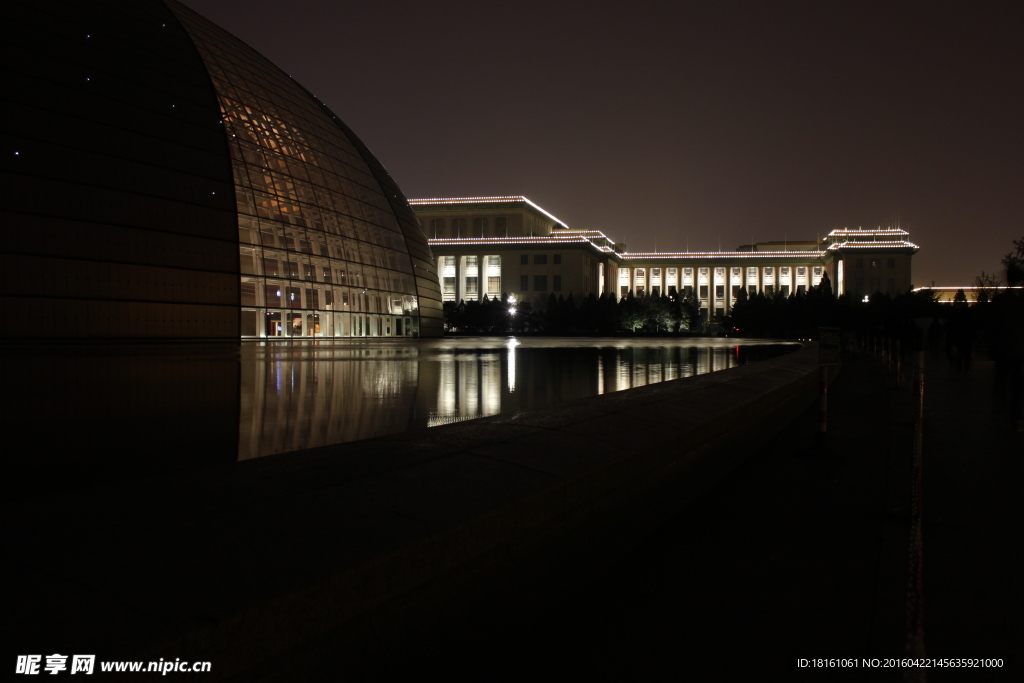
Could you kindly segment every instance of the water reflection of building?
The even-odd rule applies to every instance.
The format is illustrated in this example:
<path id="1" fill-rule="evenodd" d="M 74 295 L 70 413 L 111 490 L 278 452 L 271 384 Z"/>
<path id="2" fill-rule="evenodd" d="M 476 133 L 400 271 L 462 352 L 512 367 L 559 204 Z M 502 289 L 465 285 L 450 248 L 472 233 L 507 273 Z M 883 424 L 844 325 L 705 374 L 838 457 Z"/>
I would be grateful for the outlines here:
<path id="1" fill-rule="evenodd" d="M 444 301 L 479 300 L 509 294 L 520 298 L 547 299 L 551 294 L 580 297 L 592 294 L 683 294 L 697 300 L 704 315 L 726 315 L 741 292 L 790 295 L 806 291 L 828 274 L 836 294 L 902 293 L 911 286 L 911 258 L 919 247 L 908 241 L 908 232 L 897 228 L 831 230 L 821 241 L 773 241 L 741 246 L 733 252 L 633 253 L 600 231 L 570 229 L 565 223 L 523 196 L 409 200 L 420 219 L 438 264 L 438 280 Z"/>
<path id="2" fill-rule="evenodd" d="M 18 361 L 8 369 L 10 385 L 17 388 L 18 398 L 8 410 L 7 446 L 15 473 L 7 484 L 19 490 L 93 478 L 137 477 L 361 439 L 485 416 L 540 407 L 725 367 L 737 362 L 731 347 L 689 347 L 668 345 L 644 349 L 612 339 L 605 348 L 543 348 L 544 340 L 500 340 L 482 348 L 468 348 L 444 341 L 397 345 L 386 341 L 338 345 L 225 345 L 199 346 L 183 351 L 180 346 L 127 346 L 112 350 L 106 346 L 18 348 Z"/>
<path id="3" fill-rule="evenodd" d="M 241 401 L 239 457 L 247 458 L 360 439 L 422 427 L 431 427 L 643 386 L 731 367 L 739 362 L 730 346 L 640 346 L 619 343 L 605 348 L 523 348 L 515 339 L 494 348 L 445 348 L 430 350 L 380 346 L 366 347 L 255 347 L 244 349 L 241 367 Z"/>
<path id="4" fill-rule="evenodd" d="M 277 347 L 249 349 L 241 364 L 241 401 L 239 458 L 243 459 L 355 440 L 404 431 L 412 426 L 415 394 L 419 381 L 419 366 L 415 353 L 405 348 L 359 348 L 313 347 L 306 350 Z"/>
<path id="5" fill-rule="evenodd" d="M 175 0 L 135 0 L 130 3 L 62 3 L 58 12 L 44 3 L 3 3 L 0 15 L 18 59 L 7 64 L 17 85 L 5 89 L 6 132 L 14 136 L 5 155 L 5 241 L 0 247 L 0 265 L 7 274 L 0 289 L 8 313 L 0 322 L 0 338 L 207 338 L 441 336 L 441 307 L 434 263 L 417 219 L 384 167 L 328 107 L 256 51 Z"/>
<path id="6" fill-rule="evenodd" d="M 430 412 L 427 426 L 435 426 L 497 414 L 502 411 L 503 380 L 502 373 L 504 361 L 500 353 L 451 353 L 443 355 L 437 362 L 440 366 L 436 408 Z"/>
<path id="7" fill-rule="evenodd" d="M 649 347 L 546 349 L 531 348 L 519 351 L 515 342 L 501 352 L 452 352 L 430 362 L 437 366 L 437 403 L 429 409 L 428 426 L 434 426 L 633 388 L 728 368 L 739 362 L 734 356 L 733 347 Z M 528 369 L 521 377 L 517 375 L 517 357 L 521 353 Z"/>

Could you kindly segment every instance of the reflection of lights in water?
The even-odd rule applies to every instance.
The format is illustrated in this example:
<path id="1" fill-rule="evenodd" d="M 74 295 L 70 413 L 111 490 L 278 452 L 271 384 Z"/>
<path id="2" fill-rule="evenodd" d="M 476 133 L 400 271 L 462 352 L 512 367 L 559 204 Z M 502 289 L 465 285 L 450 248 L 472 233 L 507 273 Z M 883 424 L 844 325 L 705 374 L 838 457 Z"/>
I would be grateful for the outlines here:
<path id="1" fill-rule="evenodd" d="M 626 359 L 623 352 L 620 350 L 616 352 L 616 360 L 618 369 L 616 386 L 614 391 L 624 390 L 631 387 L 632 373 L 629 363 Z"/>
<path id="2" fill-rule="evenodd" d="M 709 348 L 701 348 L 697 350 L 697 359 L 694 374 L 699 375 L 709 372 L 710 358 L 712 350 Z"/>
<path id="3" fill-rule="evenodd" d="M 513 337 L 509 339 L 506 345 L 508 350 L 507 355 L 507 374 L 508 390 L 510 394 L 514 393 L 516 384 L 516 347 L 521 343 Z M 514 298 L 510 296 L 510 301 L 514 302 Z"/>
<path id="4" fill-rule="evenodd" d="M 475 415 L 460 415 L 452 413 L 447 413 L 431 411 L 427 420 L 427 427 L 433 427 L 456 423 L 470 420 L 475 418 Z"/>
<path id="5" fill-rule="evenodd" d="M 460 354 L 457 358 L 457 368 L 458 380 L 457 389 L 458 393 L 457 400 L 461 412 L 472 417 L 480 416 L 480 380 L 478 356 L 474 354 Z"/>
<path id="6" fill-rule="evenodd" d="M 397 398 L 401 396 L 404 389 L 408 382 L 403 373 L 405 368 L 397 363 L 367 360 L 366 371 L 362 374 L 363 396 L 380 400 Z"/>
<path id="7" fill-rule="evenodd" d="M 501 371 L 500 366 L 500 358 L 492 353 L 481 357 L 481 370 L 480 374 L 481 386 L 482 416 L 496 415 L 501 412 L 501 398 L 502 390 L 500 378 Z"/>
<path id="8" fill-rule="evenodd" d="M 633 367 L 632 378 L 632 387 L 640 387 L 646 385 L 647 365 L 643 362 L 636 362 Z"/>
<path id="9" fill-rule="evenodd" d="M 440 414 L 454 414 L 457 408 L 456 387 L 456 367 L 453 356 L 445 356 L 439 362 L 440 370 L 439 375 L 437 412 Z"/>
<path id="10" fill-rule="evenodd" d="M 619 342 L 585 353 L 553 355 L 533 347 L 547 348 L 544 341 L 495 340 L 485 348 L 454 345 L 426 353 L 414 345 L 408 348 L 370 345 L 302 346 L 276 342 L 245 348 L 253 353 L 243 354 L 239 454 L 243 458 L 337 443 L 415 428 L 456 423 L 513 409 L 528 409 L 564 400 L 611 392 L 732 367 L 745 361 L 745 347 L 737 359 L 734 344 L 654 348 Z M 518 382 L 518 346 L 532 349 L 524 357 L 524 377 Z M 501 353 L 504 348 L 507 384 L 501 384 Z"/>

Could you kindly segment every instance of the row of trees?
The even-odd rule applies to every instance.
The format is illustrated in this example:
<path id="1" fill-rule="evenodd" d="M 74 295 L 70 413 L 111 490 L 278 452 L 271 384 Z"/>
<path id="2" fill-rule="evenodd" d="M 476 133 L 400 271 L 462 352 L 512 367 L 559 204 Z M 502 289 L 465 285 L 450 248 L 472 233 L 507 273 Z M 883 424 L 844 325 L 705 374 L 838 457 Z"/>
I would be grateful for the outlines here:
<path id="1" fill-rule="evenodd" d="M 701 316 L 698 302 L 678 295 L 626 296 L 617 301 L 612 295 L 588 296 L 577 301 L 571 293 L 566 297 L 551 294 L 543 305 L 517 301 L 508 295 L 479 302 L 445 303 L 444 308 L 445 331 L 456 334 L 477 334 L 536 333 L 558 335 L 666 334 L 727 334 L 736 336 L 770 338 L 815 338 L 820 326 L 834 326 L 852 334 L 898 336 L 913 334 L 914 320 L 946 318 L 976 329 L 995 327 L 1005 316 L 1006 305 L 967 307 L 967 295 L 957 296 L 963 305 L 939 305 L 930 291 L 908 292 L 895 296 L 876 293 L 866 301 L 847 295 L 835 297 L 827 273 L 818 287 L 788 296 L 759 293 L 751 295 L 741 288 L 728 318 L 707 320 Z M 1024 241 L 1014 241 L 1015 249 L 1003 258 L 1007 284 L 1012 287 L 1024 284 Z M 999 281 L 983 273 L 976 283 L 979 303 L 996 302 Z M 1010 291 L 1005 296 L 1020 297 Z"/>
<path id="2" fill-rule="evenodd" d="M 750 296 L 741 288 L 729 317 L 708 320 L 701 315 L 698 302 L 678 296 L 659 295 L 641 296 L 628 295 L 618 300 L 607 294 L 582 298 L 578 304 L 572 293 L 567 297 L 550 295 L 544 306 L 504 296 L 477 302 L 449 302 L 444 305 L 445 332 L 452 334 L 510 334 L 535 333 L 552 335 L 679 334 L 703 334 L 774 338 L 814 338 L 820 326 L 841 326 L 867 330 L 880 326 L 891 327 L 894 320 L 935 315 L 939 310 L 930 293 L 910 293 L 896 297 L 876 294 L 867 303 L 847 296 L 835 298 L 826 276 L 821 286 L 790 296 L 758 294 Z"/>
<path id="3" fill-rule="evenodd" d="M 1020 239 L 1013 242 L 1014 250 L 1006 254 L 1001 261 L 1006 279 L 1006 285 L 1012 287 L 1024 285 L 1024 236 Z M 991 301 L 1003 284 L 998 274 L 982 271 L 980 275 L 975 278 L 975 300 L 980 303 Z M 963 290 L 959 290 L 956 295 L 956 302 L 967 302 L 967 297 Z"/>
<path id="4" fill-rule="evenodd" d="M 444 304 L 445 331 L 451 333 L 475 334 L 536 333 L 560 335 L 605 335 L 623 332 L 638 333 L 698 333 L 704 330 L 695 302 L 676 296 L 627 296 L 617 301 L 612 295 L 604 294 L 599 297 L 592 294 L 577 301 L 571 292 L 568 297 L 551 293 L 545 305 L 536 305 L 529 301 L 519 301 L 507 295 L 492 299 L 486 297 L 480 302 L 449 302 Z"/>

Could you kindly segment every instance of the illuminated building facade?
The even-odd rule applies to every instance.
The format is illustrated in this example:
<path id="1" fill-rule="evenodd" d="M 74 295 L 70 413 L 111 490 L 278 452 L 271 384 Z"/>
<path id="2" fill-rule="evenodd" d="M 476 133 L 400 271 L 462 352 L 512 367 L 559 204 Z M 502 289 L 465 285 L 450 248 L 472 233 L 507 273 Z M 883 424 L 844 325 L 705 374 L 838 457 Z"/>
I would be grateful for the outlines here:
<path id="1" fill-rule="evenodd" d="M 965 303 L 974 304 L 980 302 L 991 301 L 991 298 L 1007 292 L 1019 292 L 1024 291 L 1024 287 L 1018 286 L 1010 287 L 1001 285 L 993 287 L 980 289 L 974 284 L 960 286 L 935 286 L 914 288 L 913 292 L 929 292 L 939 304 L 956 304 L 956 296 L 961 290 L 966 298 Z"/>
<path id="2" fill-rule="evenodd" d="M 546 300 L 550 295 L 582 297 L 607 293 L 615 296 L 681 293 L 696 300 L 705 318 L 727 315 L 740 292 L 789 295 L 802 293 L 818 285 L 826 272 L 837 295 L 845 293 L 860 297 L 877 291 L 890 294 L 905 293 L 911 286 L 911 258 L 919 247 L 908 241 L 908 232 L 895 228 L 833 230 L 821 242 L 766 242 L 742 246 L 731 252 L 636 253 L 599 231 L 575 230 L 523 196 L 415 199 L 409 201 L 420 219 L 438 265 L 438 278 L 444 301 L 476 300 L 509 294 L 521 299 Z"/>
<path id="3" fill-rule="evenodd" d="M 232 339 L 441 336 L 441 304 L 435 264 L 417 218 L 385 169 L 327 106 L 253 49 L 174 0 L 141 0 L 130 3 L 5 3 L 0 13 L 19 59 L 4 64 L 8 76 L 3 105 L 10 122 L 5 127 L 4 160 L 5 200 L 2 297 L 9 313 L 0 324 L 1 338 L 122 338 Z"/>

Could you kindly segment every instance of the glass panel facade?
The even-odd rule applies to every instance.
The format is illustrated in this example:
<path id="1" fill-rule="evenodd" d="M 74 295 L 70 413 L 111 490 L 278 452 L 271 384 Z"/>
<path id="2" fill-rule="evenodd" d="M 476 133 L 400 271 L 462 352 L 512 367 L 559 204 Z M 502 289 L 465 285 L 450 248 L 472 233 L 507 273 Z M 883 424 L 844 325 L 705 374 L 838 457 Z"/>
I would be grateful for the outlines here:
<path id="1" fill-rule="evenodd" d="M 326 107 L 271 63 L 228 34 L 187 12 L 178 14 L 199 50 L 218 96 L 232 161 L 240 235 L 239 263 L 242 286 L 243 337 L 398 336 L 392 315 L 412 316 L 412 327 L 418 322 L 416 282 L 406 238 L 381 185 L 355 143 Z M 444 274 L 445 298 L 454 295 Z M 407 318 L 401 335 L 413 333 Z M 453 224 L 457 234 L 464 233 L 465 225 Z"/>

